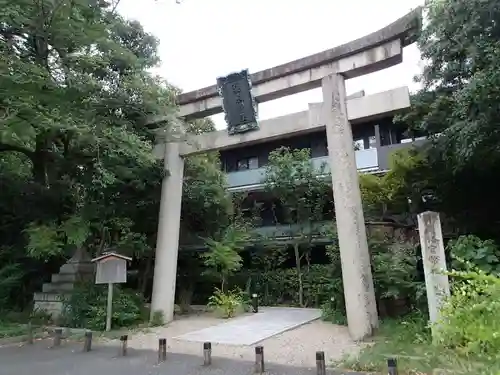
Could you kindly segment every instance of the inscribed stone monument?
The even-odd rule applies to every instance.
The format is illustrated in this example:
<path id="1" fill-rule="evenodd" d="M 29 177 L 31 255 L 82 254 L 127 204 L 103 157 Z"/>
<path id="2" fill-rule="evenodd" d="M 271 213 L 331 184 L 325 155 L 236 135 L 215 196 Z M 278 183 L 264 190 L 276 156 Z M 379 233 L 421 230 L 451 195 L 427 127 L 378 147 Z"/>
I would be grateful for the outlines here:
<path id="1" fill-rule="evenodd" d="M 430 322 L 434 324 L 438 323 L 440 319 L 440 310 L 444 301 L 450 294 L 450 290 L 448 277 L 445 273 L 447 269 L 440 218 L 438 212 L 427 211 L 418 215 L 418 224 L 422 254 L 429 312 Z"/>

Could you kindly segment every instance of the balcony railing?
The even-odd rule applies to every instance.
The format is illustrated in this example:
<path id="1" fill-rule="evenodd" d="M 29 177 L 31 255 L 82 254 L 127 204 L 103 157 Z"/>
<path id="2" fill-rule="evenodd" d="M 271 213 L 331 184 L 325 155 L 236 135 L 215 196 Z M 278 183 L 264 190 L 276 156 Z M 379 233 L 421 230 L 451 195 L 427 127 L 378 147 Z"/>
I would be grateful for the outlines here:
<path id="1" fill-rule="evenodd" d="M 255 228 L 255 233 L 260 236 L 270 238 L 280 239 L 284 239 L 298 236 L 301 233 L 305 235 L 322 235 L 326 228 L 332 224 L 332 221 L 321 221 L 319 222 L 312 223 L 311 227 L 300 226 L 296 224 L 282 224 L 274 226 L 264 226 Z"/>
<path id="2" fill-rule="evenodd" d="M 255 228 L 252 238 L 248 244 L 250 244 L 261 239 L 265 238 L 269 241 L 277 241 L 281 243 L 285 243 L 303 235 L 307 235 L 312 234 L 313 243 L 329 243 L 333 240 L 327 233 L 329 227 L 333 225 L 332 221 L 326 220 L 312 223 L 310 227 L 303 226 L 295 224 L 289 224 L 269 225 Z M 180 245 L 183 249 L 190 250 L 201 250 L 206 249 L 206 245 L 202 238 L 190 233 L 181 232 L 180 241 Z"/>
<path id="3" fill-rule="evenodd" d="M 227 174 L 227 177 L 229 188 L 233 189 L 244 188 L 255 188 L 262 186 L 262 182 L 265 177 L 265 167 L 261 168 L 241 171 L 231 172 Z M 376 148 L 371 149 L 367 149 L 355 151 L 356 163 L 358 170 L 363 171 L 378 170 L 378 153 Z M 324 163 L 326 163 L 326 167 L 325 172 L 329 172 L 328 156 L 312 158 L 312 162 L 315 168 L 319 170 Z"/>

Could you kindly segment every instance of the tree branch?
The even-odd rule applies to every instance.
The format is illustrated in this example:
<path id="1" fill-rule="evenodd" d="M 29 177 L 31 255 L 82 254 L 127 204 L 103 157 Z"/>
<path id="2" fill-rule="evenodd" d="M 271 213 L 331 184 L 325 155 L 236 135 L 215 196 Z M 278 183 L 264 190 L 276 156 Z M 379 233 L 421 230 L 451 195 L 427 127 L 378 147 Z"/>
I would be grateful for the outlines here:
<path id="1" fill-rule="evenodd" d="M 116 1 L 113 6 L 111 13 L 112 14 L 114 14 L 121 0 L 116 0 Z"/>
<path id="2" fill-rule="evenodd" d="M 18 152 L 23 154 L 30 158 L 34 157 L 34 152 L 25 147 L 21 146 L 12 145 L 8 144 L 0 143 L 0 152 Z"/>
<path id="3" fill-rule="evenodd" d="M 49 31 L 52 25 L 56 15 L 59 10 L 64 3 L 66 1 L 62 0 L 59 0 L 54 6 L 52 10 L 52 15 L 48 18 L 47 27 L 47 31 Z M 73 5 L 72 3 L 71 6 Z"/>

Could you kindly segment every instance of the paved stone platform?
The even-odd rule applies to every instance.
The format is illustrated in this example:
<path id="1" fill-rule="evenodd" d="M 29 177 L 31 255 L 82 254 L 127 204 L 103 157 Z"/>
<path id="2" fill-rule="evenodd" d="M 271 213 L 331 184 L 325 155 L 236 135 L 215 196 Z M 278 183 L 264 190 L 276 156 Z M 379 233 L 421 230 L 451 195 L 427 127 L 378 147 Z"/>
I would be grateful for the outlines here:
<path id="1" fill-rule="evenodd" d="M 259 313 L 249 315 L 235 318 L 215 326 L 192 332 L 176 337 L 173 339 L 198 342 L 209 342 L 228 345 L 248 346 L 259 342 L 265 339 L 320 318 L 322 312 L 318 309 L 293 308 L 271 307 L 259 309 Z"/>
<path id="2" fill-rule="evenodd" d="M 138 350 L 130 349 L 127 357 L 118 357 L 119 345 L 97 345 L 90 353 L 82 353 L 82 343 L 71 343 L 63 342 L 61 347 L 54 349 L 49 348 L 51 341 L 47 340 L 33 345 L 0 347 L 0 375 L 86 375 L 90 374 L 101 375 L 249 375 L 254 373 L 254 362 L 239 360 L 213 357 L 212 365 L 205 368 L 202 364 L 202 356 L 196 356 L 177 353 L 168 353 L 166 362 L 157 364 L 157 352 L 149 350 Z M 316 374 L 316 370 L 312 368 L 295 367 L 270 363 L 266 363 L 266 375 L 311 375 Z M 327 371 L 328 375 L 341 373 Z"/>

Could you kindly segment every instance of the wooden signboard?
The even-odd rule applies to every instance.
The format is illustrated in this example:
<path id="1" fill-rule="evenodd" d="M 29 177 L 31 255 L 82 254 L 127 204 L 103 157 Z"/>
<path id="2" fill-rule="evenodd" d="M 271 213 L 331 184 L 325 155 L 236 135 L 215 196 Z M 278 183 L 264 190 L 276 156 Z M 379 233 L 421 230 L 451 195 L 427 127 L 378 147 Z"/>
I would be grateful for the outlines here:
<path id="1" fill-rule="evenodd" d="M 118 257 L 114 255 L 110 256 L 102 259 L 97 262 L 96 273 L 96 284 L 122 283 L 126 283 L 127 277 L 127 260 L 122 257 Z"/>
<path id="2" fill-rule="evenodd" d="M 111 327 L 112 308 L 113 290 L 113 283 L 126 283 L 127 267 L 127 262 L 133 259 L 113 252 L 108 252 L 92 260 L 97 265 L 96 270 L 96 277 L 95 284 L 108 284 L 107 314 L 106 325 L 106 331 L 110 331 Z"/>

